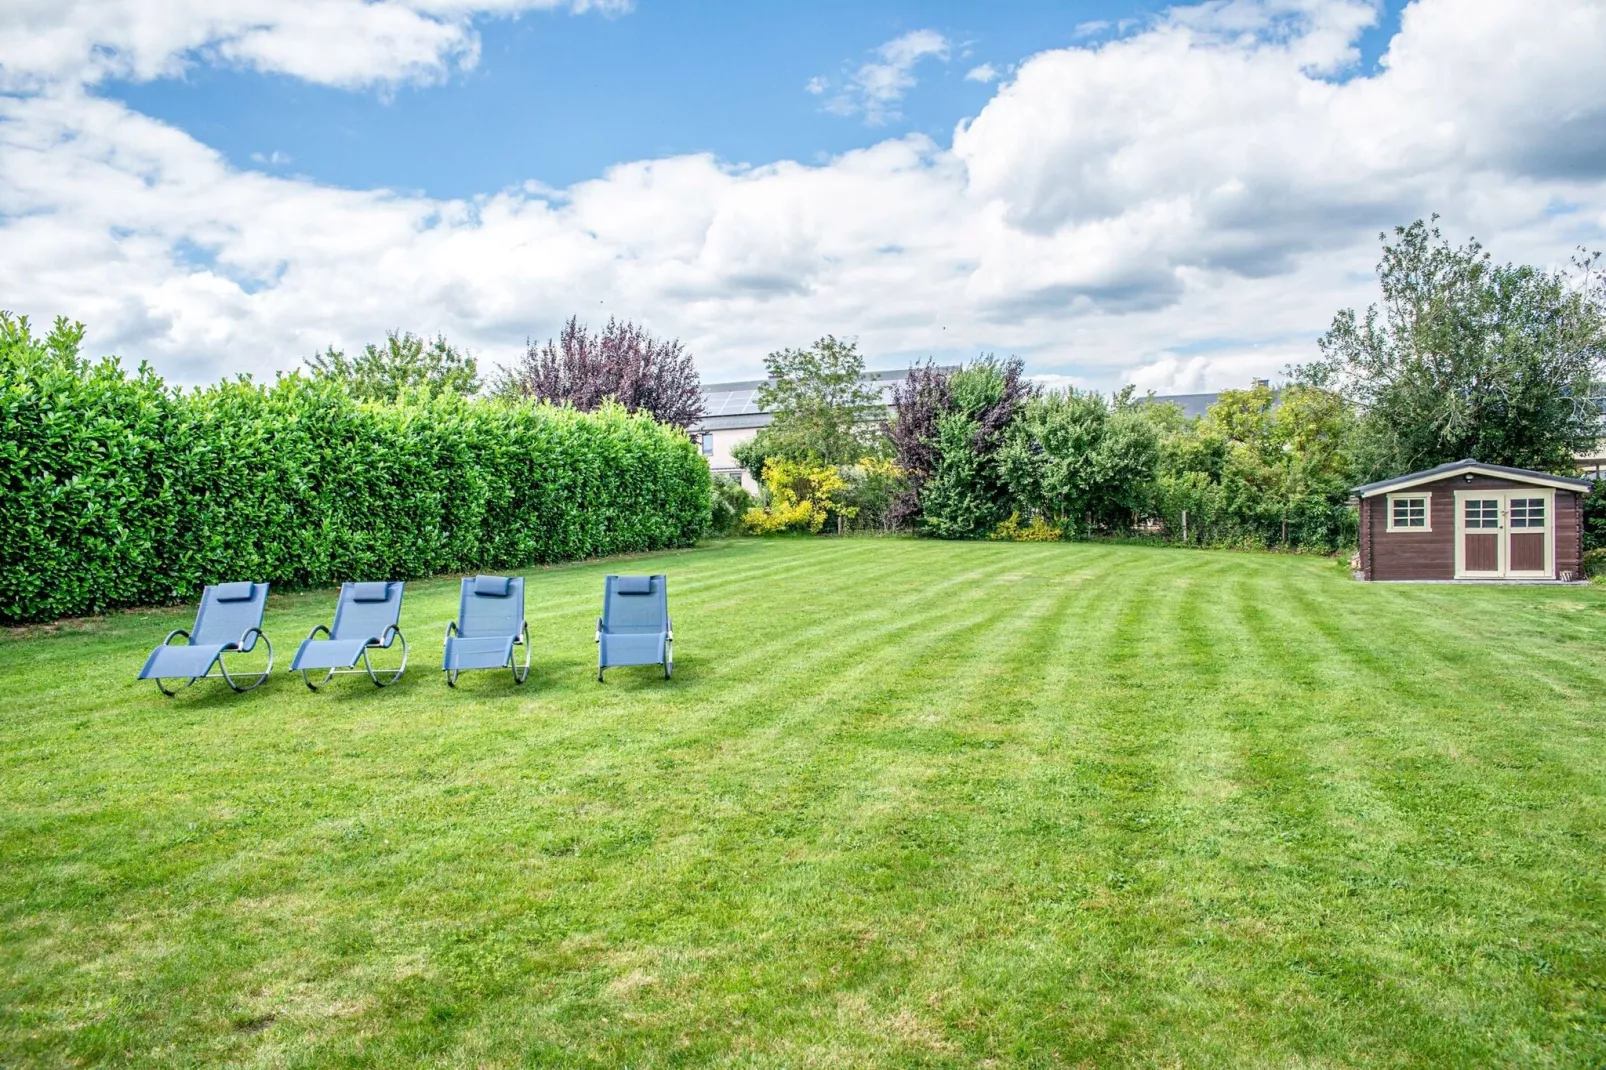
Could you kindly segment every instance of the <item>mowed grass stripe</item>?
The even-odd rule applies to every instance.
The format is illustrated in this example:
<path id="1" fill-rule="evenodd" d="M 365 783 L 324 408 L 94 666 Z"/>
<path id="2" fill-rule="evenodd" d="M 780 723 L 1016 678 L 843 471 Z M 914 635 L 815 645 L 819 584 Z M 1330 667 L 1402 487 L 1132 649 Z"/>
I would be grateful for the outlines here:
<path id="1" fill-rule="evenodd" d="M 487 673 L 450 692 L 439 682 L 439 627 L 456 612 L 455 578 L 410 584 L 406 621 L 416 649 L 407 683 L 384 691 L 347 683 L 316 697 L 288 678 L 240 699 L 213 691 L 166 703 L 129 680 L 151 645 L 187 611 L 125 614 L 0 640 L 0 1061 L 8 1065 L 889 1065 L 1590 1065 L 1606 1058 L 1602 708 L 1589 690 L 1603 670 L 1571 660 L 1600 639 L 1606 604 L 1599 590 L 1384 587 L 1353 584 L 1332 561 L 1139 547 L 759 539 L 536 570 L 530 585 L 537 672 L 525 689 Z M 625 669 L 596 684 L 591 629 L 605 572 L 669 572 L 680 662 L 675 681 Z M 281 638 L 329 613 L 331 592 L 274 597 Z"/>

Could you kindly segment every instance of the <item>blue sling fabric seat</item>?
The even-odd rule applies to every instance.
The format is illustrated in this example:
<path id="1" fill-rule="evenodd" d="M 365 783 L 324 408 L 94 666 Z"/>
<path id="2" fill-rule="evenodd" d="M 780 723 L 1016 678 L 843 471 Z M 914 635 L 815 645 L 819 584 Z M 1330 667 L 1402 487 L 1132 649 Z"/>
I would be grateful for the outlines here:
<path id="1" fill-rule="evenodd" d="M 342 584 L 332 627 L 316 625 L 299 647 L 291 666 L 291 671 L 300 671 L 308 687 L 315 690 L 334 676 L 365 673 L 376 686 L 385 686 L 399 679 L 407 666 L 408 644 L 398 625 L 405 583 L 380 581 Z M 390 648 L 398 639 L 401 643 L 401 663 L 399 668 L 375 670 L 370 661 L 370 651 Z M 324 669 L 324 676 L 315 683 L 311 672 Z M 325 639 L 316 638 L 320 630 L 326 635 Z M 355 668 L 360 660 L 363 668 Z"/>
<path id="2" fill-rule="evenodd" d="M 598 619 L 596 638 L 599 649 L 598 681 L 603 682 L 605 669 L 613 666 L 662 664 L 666 680 L 672 675 L 672 625 L 667 606 L 667 576 L 660 574 L 649 576 L 606 576 L 603 615 Z"/>
<path id="3" fill-rule="evenodd" d="M 210 678 L 213 664 L 229 687 L 238 692 L 250 690 L 266 680 L 272 667 L 273 655 L 272 644 L 262 632 L 261 627 L 269 585 L 265 583 L 236 582 L 207 586 L 203 591 L 195 622 L 191 630 L 175 629 L 149 656 L 138 678 L 154 680 L 163 694 L 171 696 L 200 679 Z M 261 672 L 231 674 L 224 662 L 224 653 L 251 653 L 259 639 L 267 646 L 268 664 Z M 187 682 L 172 691 L 163 683 L 163 679 L 183 679 Z M 174 638 L 181 635 L 188 641 L 183 645 L 171 645 Z"/>
<path id="4" fill-rule="evenodd" d="M 512 668 L 515 684 L 522 684 L 528 675 L 531 655 L 527 624 L 524 619 L 524 579 L 520 577 L 480 576 L 461 580 L 459 619 L 447 625 L 443 662 L 448 685 L 454 687 L 462 670 Z M 523 666 L 514 663 L 514 649 L 521 644 L 524 648 Z"/>

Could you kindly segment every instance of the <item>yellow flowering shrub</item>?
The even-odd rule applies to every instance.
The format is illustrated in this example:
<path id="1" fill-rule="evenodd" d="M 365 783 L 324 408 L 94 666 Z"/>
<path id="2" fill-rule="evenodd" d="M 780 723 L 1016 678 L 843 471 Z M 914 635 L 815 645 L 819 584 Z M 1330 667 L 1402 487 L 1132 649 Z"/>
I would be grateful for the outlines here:
<path id="1" fill-rule="evenodd" d="M 840 503 L 833 498 L 848 486 L 835 467 L 771 458 L 764 463 L 763 480 L 769 499 L 766 507 L 750 509 L 743 518 L 747 530 L 760 534 L 805 530 L 817 534 L 823 527 L 830 512 L 850 516 L 857 510 Z"/>
<path id="2" fill-rule="evenodd" d="M 998 525 L 988 537 L 993 540 L 1026 542 L 1055 541 L 1061 540 L 1063 533 L 1062 529 L 1051 525 L 1040 516 L 1034 516 L 1029 524 L 1021 525 L 1019 512 L 1012 512 L 1009 518 Z"/>

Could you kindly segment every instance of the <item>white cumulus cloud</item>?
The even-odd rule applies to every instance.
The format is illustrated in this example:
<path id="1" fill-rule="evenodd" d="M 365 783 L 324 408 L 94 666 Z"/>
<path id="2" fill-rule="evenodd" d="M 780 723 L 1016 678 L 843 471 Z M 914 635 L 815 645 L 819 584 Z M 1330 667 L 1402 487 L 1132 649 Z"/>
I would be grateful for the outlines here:
<path id="1" fill-rule="evenodd" d="M 1000 77 L 1000 73 L 991 63 L 984 63 L 969 70 L 965 76 L 965 80 L 987 84 L 996 81 Z"/>
<path id="2" fill-rule="evenodd" d="M 431 83 L 477 62 L 480 43 L 468 20 L 475 14 L 513 14 L 530 9 L 561 7 L 618 11 L 629 5 L 621 2 L 594 3 L 589 0 L 89 0 L 7 0 L 0 8 L 0 90 L 38 89 L 60 81 L 93 82 L 109 76 L 146 80 L 179 74 L 192 62 L 221 62 L 333 86 L 358 87 L 414 82 Z"/>
<path id="3" fill-rule="evenodd" d="M 172 63 L 282 62 L 226 55 L 222 44 L 250 36 L 243 23 L 133 30 L 111 18 L 68 62 L 62 21 L 40 4 L 29 21 L 7 8 L 0 54 L 34 57 L 3 75 L 33 88 L 0 96 L 0 285 L 4 306 L 45 319 L 59 311 L 87 321 L 92 349 L 147 360 L 183 383 L 293 367 L 326 344 L 357 346 L 394 327 L 444 333 L 493 361 L 509 359 L 527 336 L 545 337 L 569 314 L 630 316 L 688 343 L 708 379 L 753 375 L 764 353 L 830 333 L 856 336 L 873 366 L 1019 352 L 1040 381 L 1167 390 L 1219 389 L 1308 358 L 1335 309 L 1371 299 L 1378 230 L 1437 211 L 1451 236 L 1478 235 L 1499 258 L 1557 264 L 1578 244 L 1606 245 L 1606 79 L 1594 59 L 1606 49 L 1606 8 L 1589 0 L 1413 0 L 1377 69 L 1357 69 L 1354 49 L 1377 10 L 1351 0 L 1236 0 L 1173 10 L 1123 37 L 1026 56 L 978 114 L 957 128 L 951 147 L 921 136 L 893 138 L 815 165 L 787 161 L 737 168 L 705 155 L 627 162 L 560 191 L 530 184 L 459 200 L 335 188 L 290 175 L 238 169 L 189 135 L 81 88 L 108 57 L 158 73 Z M 407 11 L 443 26 L 469 27 L 467 8 L 416 2 Z M 940 53 L 918 39 L 876 56 L 892 68 Z M 872 80 L 892 107 L 897 82 Z"/>

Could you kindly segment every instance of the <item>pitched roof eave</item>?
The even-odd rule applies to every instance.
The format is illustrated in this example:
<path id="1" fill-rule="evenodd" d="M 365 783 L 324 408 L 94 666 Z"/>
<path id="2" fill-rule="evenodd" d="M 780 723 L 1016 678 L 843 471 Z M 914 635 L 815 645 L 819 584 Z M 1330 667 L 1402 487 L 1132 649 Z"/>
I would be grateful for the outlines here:
<path id="1" fill-rule="evenodd" d="M 1440 465 L 1433 468 L 1351 488 L 1351 493 L 1360 498 L 1368 498 L 1387 492 L 1403 490 L 1462 474 L 1482 475 L 1553 488 L 1588 492 L 1592 485 L 1589 480 L 1555 475 L 1499 465 L 1481 463 L 1472 458 Z"/>

